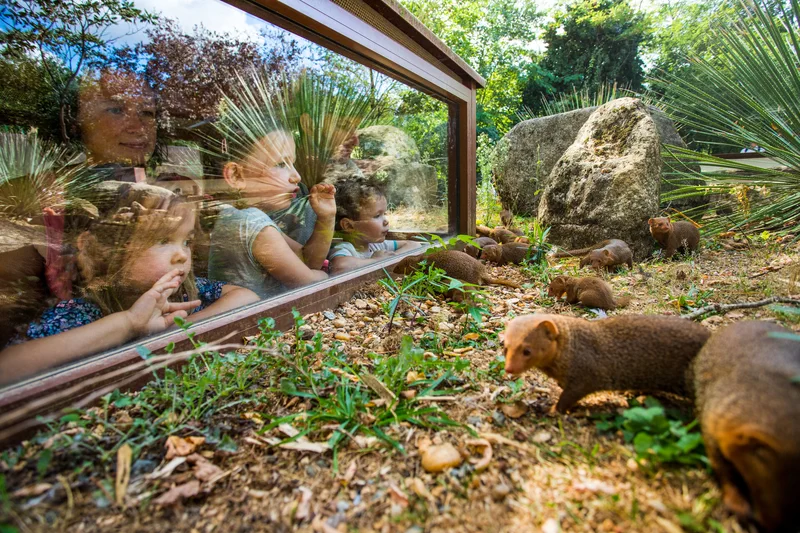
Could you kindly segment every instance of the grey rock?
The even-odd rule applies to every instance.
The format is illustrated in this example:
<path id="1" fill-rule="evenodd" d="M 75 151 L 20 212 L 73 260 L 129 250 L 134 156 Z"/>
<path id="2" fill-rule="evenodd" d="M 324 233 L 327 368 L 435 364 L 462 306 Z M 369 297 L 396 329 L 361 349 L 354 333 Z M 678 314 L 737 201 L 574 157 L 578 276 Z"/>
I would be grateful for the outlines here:
<path id="1" fill-rule="evenodd" d="M 435 167 L 421 162 L 420 152 L 414 140 L 402 130 L 393 126 L 377 125 L 357 131 L 361 156 L 353 161 L 364 176 L 373 177 L 384 185 L 388 203 L 392 205 L 403 205 L 415 207 L 429 207 L 438 201 L 438 185 Z"/>
<path id="2" fill-rule="evenodd" d="M 327 319 L 329 320 L 333 320 L 337 318 L 336 314 L 330 311 L 327 310 L 323 312 L 323 316 Z"/>
<path id="3" fill-rule="evenodd" d="M 503 206 L 511 209 L 515 214 L 525 216 L 535 216 L 537 212 L 540 196 L 537 192 L 543 190 L 552 169 L 564 153 L 574 142 L 578 132 L 591 114 L 597 108 L 587 108 L 570 112 L 524 121 L 516 125 L 498 144 L 494 154 L 495 160 L 493 171 L 495 186 Z"/>
<path id="4" fill-rule="evenodd" d="M 655 242 L 650 235 L 647 219 L 659 213 L 659 201 L 661 164 L 660 143 L 655 123 L 642 101 L 632 98 L 620 98 L 598 108 L 580 130 L 575 141 L 567 150 L 555 166 L 541 196 L 538 217 L 543 226 L 551 226 L 550 240 L 567 249 L 584 247 L 609 238 L 623 239 L 631 246 L 636 260 L 642 260 L 652 252 Z"/>
<path id="5" fill-rule="evenodd" d="M 595 106 L 564 113 L 523 121 L 516 125 L 497 145 L 493 170 L 495 186 L 503 206 L 508 207 L 516 214 L 526 216 L 537 215 L 540 197 L 554 166 L 576 139 L 578 133 L 591 114 L 599 108 Z M 670 118 L 660 110 L 652 106 L 646 108 L 654 120 L 661 144 L 686 148 L 685 144 Z M 679 168 L 686 170 L 674 157 L 664 157 L 662 168 L 662 193 L 676 188 L 674 177 L 669 173 Z M 670 206 L 680 209 L 702 204 L 704 198 L 668 202 Z M 700 171 L 696 165 L 691 170 Z"/>

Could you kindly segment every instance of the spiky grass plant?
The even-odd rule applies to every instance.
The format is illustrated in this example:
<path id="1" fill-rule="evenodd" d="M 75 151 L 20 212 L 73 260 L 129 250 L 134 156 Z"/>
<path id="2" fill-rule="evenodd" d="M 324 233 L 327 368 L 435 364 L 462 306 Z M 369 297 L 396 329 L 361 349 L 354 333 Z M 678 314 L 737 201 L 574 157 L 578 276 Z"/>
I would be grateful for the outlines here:
<path id="1" fill-rule="evenodd" d="M 356 129 L 374 123 L 374 110 L 382 107 L 375 105 L 374 98 L 364 87 L 344 81 L 340 78 L 325 79 L 304 71 L 294 79 L 272 75 L 263 71 L 252 71 L 240 75 L 230 94 L 224 95 L 221 105 L 221 118 L 215 125 L 218 132 L 224 137 L 230 157 L 244 159 L 256 143 L 270 132 L 280 129 L 292 132 L 296 146 L 296 167 L 305 184 L 310 187 L 322 181 L 327 167 L 339 147 L 355 134 Z"/>
<path id="2" fill-rule="evenodd" d="M 526 105 L 517 113 L 519 120 L 526 120 L 553 115 L 590 107 L 599 106 L 620 97 L 633 95 L 628 91 L 618 87 L 617 83 L 606 83 L 601 85 L 594 91 L 590 91 L 589 87 L 580 88 L 574 87 L 572 92 L 563 93 L 553 100 L 542 97 L 541 110 L 537 113 Z"/>
<path id="3" fill-rule="evenodd" d="M 41 215 L 44 208 L 66 207 L 72 195 L 78 193 L 81 188 L 89 185 L 82 165 L 76 165 L 77 160 L 69 149 L 49 144 L 40 140 L 36 134 L 0 133 L 0 215 L 13 218 L 29 218 Z"/>
<path id="4" fill-rule="evenodd" d="M 665 196 L 665 200 L 705 195 L 714 192 L 737 194 L 743 207 L 730 217 L 710 219 L 706 227 L 713 230 L 731 229 L 750 232 L 770 230 L 780 233 L 797 232 L 800 213 L 800 70 L 800 4 L 793 0 L 789 9 L 780 3 L 764 4 L 750 0 L 742 0 L 739 18 L 716 29 L 720 41 L 719 52 L 713 63 L 702 59 L 691 59 L 695 67 L 693 76 L 681 78 L 666 76 L 664 80 L 672 84 L 669 97 L 663 101 L 669 113 L 698 133 L 721 139 L 721 144 L 743 147 L 755 145 L 785 168 L 764 169 L 741 161 L 732 161 L 678 147 L 667 147 L 668 152 L 681 160 L 668 179 L 681 186 Z M 689 170 L 699 164 L 715 166 L 712 171 L 700 172 Z M 690 183 L 699 179 L 700 185 Z"/>

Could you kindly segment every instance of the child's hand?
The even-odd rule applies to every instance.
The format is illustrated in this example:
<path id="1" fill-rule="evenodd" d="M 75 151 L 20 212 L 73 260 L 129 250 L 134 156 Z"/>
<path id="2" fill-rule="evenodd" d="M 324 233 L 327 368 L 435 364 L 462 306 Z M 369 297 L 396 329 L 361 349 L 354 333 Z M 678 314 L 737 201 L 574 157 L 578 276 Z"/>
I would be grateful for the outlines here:
<path id="1" fill-rule="evenodd" d="M 335 194 L 336 190 L 332 184 L 320 183 L 310 188 L 310 204 L 319 219 L 323 220 L 332 221 L 335 219 L 336 213 Z"/>
<path id="2" fill-rule="evenodd" d="M 125 312 L 130 323 L 132 331 L 138 336 L 147 335 L 165 330 L 172 325 L 176 316 L 184 318 L 188 316 L 188 312 L 201 304 L 200 300 L 185 302 L 171 302 L 167 299 L 181 284 L 180 269 L 174 269 L 162 277 Z"/>

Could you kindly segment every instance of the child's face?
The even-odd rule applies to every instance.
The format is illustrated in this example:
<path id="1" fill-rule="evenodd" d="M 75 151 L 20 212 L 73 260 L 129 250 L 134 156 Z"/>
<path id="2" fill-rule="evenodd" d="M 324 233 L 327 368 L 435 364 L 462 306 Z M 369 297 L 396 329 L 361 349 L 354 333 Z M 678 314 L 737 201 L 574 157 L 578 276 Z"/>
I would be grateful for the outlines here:
<path id="1" fill-rule="evenodd" d="M 139 293 L 143 293 L 150 289 L 156 281 L 172 270 L 177 268 L 182 271 L 181 282 L 185 281 L 191 271 L 192 266 L 191 257 L 191 247 L 195 229 L 195 214 L 189 209 L 179 211 L 183 216 L 180 224 L 171 235 L 167 235 L 132 259 L 130 266 L 125 273 L 125 281 L 129 287 Z"/>
<path id="2" fill-rule="evenodd" d="M 379 243 L 384 241 L 389 229 L 389 223 L 385 215 L 387 208 L 387 201 L 384 195 L 374 195 L 366 201 L 362 203 L 358 221 L 351 221 L 352 225 L 351 232 L 355 234 L 360 241 L 364 243 Z"/>
<path id="3" fill-rule="evenodd" d="M 242 166 L 242 173 L 243 183 L 241 188 L 252 201 L 252 205 L 257 205 L 267 211 L 279 210 L 288 207 L 300 191 L 298 184 L 302 179 L 294 166 L 296 156 L 294 139 L 289 133 L 280 130 L 272 132 L 260 140 Z"/>

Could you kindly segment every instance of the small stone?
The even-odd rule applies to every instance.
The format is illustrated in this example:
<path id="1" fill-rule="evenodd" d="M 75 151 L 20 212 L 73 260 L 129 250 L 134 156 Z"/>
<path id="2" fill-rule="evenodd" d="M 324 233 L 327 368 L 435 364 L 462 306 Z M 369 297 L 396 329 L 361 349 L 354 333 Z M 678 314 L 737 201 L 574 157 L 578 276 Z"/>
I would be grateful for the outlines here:
<path id="1" fill-rule="evenodd" d="M 429 472 L 440 472 L 446 469 L 459 466 L 463 462 L 463 458 L 457 449 L 451 443 L 445 443 L 440 445 L 432 445 L 427 447 L 422 453 L 422 467 Z"/>
<path id="2" fill-rule="evenodd" d="M 559 523 L 554 518 L 550 518 L 543 524 L 542 529 L 542 533 L 560 533 L 561 529 Z"/>
<path id="3" fill-rule="evenodd" d="M 501 483 L 494 486 L 491 490 L 491 495 L 493 500 L 498 502 L 503 500 L 511 493 L 511 489 L 507 484 Z"/>
<path id="4" fill-rule="evenodd" d="M 367 302 L 362 299 L 356 299 L 354 303 L 357 308 L 362 310 L 367 308 Z"/>
<path id="5" fill-rule="evenodd" d="M 334 336 L 335 339 L 341 341 L 350 341 L 351 339 L 351 335 L 345 332 L 336 332 Z"/>
<path id="6" fill-rule="evenodd" d="M 509 305 L 513 305 L 520 302 L 520 298 L 512 298 L 507 300 L 506 299 L 506 304 Z"/>
<path id="7" fill-rule="evenodd" d="M 496 410 L 492 412 L 492 419 L 496 426 L 502 426 L 505 424 L 506 420 L 504 415 L 500 411 Z"/>
<path id="8" fill-rule="evenodd" d="M 510 418 L 515 419 L 522 417 L 526 413 L 528 409 L 526 404 L 521 401 L 517 401 L 512 404 L 508 403 L 501 404 L 501 409 L 504 415 Z"/>
<path id="9" fill-rule="evenodd" d="M 312 478 L 316 476 L 317 474 L 317 468 L 312 465 L 308 465 L 305 470 L 307 475 Z"/>
<path id="10" fill-rule="evenodd" d="M 472 415 L 474 416 L 468 416 L 467 419 L 467 423 L 471 425 L 476 427 L 480 427 L 483 423 L 483 418 L 480 416 L 476 416 Z"/>
<path id="11" fill-rule="evenodd" d="M 433 313 L 438 313 L 442 311 L 441 307 L 437 306 L 434 306 L 430 308 L 430 312 Z"/>
<path id="12" fill-rule="evenodd" d="M 314 332 L 310 327 L 305 329 L 304 330 L 305 326 L 300 328 L 300 336 L 302 340 L 310 340 L 314 337 L 315 333 Z"/>
<path id="13" fill-rule="evenodd" d="M 453 326 L 446 322 L 440 322 L 438 325 L 438 329 L 441 331 L 451 331 L 453 328 Z"/>
<path id="14" fill-rule="evenodd" d="M 333 320 L 336 319 L 336 314 L 330 311 L 324 311 L 323 314 L 323 316 L 329 320 Z"/>
<path id="15" fill-rule="evenodd" d="M 533 435 L 532 441 L 535 443 L 543 444 L 551 440 L 553 435 L 547 431 L 540 431 Z"/>
<path id="16" fill-rule="evenodd" d="M 342 328 L 347 326 L 348 322 L 343 318 L 337 318 L 332 321 L 333 325 L 338 328 Z"/>
<path id="17" fill-rule="evenodd" d="M 345 314 L 347 317 L 351 317 L 355 316 L 356 312 L 354 309 L 349 308 L 345 310 Z"/>
<path id="18" fill-rule="evenodd" d="M 336 507 L 338 512 L 343 512 L 347 511 L 350 507 L 350 506 L 349 502 L 341 500 L 337 502 Z"/>

